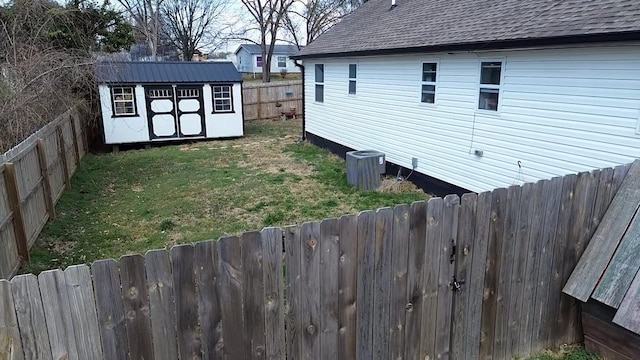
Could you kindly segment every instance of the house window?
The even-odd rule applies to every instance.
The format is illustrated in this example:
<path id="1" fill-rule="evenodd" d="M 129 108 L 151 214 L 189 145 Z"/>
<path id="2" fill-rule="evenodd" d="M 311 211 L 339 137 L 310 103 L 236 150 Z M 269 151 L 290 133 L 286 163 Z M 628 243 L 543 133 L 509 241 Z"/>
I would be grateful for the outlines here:
<path id="1" fill-rule="evenodd" d="M 316 64 L 315 67 L 315 101 L 320 103 L 324 102 L 324 64 Z"/>
<path id="2" fill-rule="evenodd" d="M 357 76 L 357 64 L 349 64 L 349 85 L 348 89 L 349 93 L 354 95 L 356 94 L 357 84 L 356 80 Z"/>
<path id="3" fill-rule="evenodd" d="M 263 65 L 263 61 L 262 56 L 257 56 L 256 59 L 256 66 L 258 67 L 262 67 Z"/>
<path id="4" fill-rule="evenodd" d="M 490 62 L 481 62 L 480 82 L 479 93 L 479 100 L 478 109 L 493 111 L 498 111 L 499 98 L 501 81 L 501 76 L 502 62 L 498 61 L 492 61 Z"/>
<path id="5" fill-rule="evenodd" d="M 421 97 L 421 102 L 431 104 L 435 103 L 436 84 L 437 76 L 437 63 L 433 62 L 428 63 L 422 63 L 422 74 Z"/>
<path id="6" fill-rule="evenodd" d="M 213 101 L 214 113 L 233 112 L 233 106 L 232 85 L 212 85 L 213 93 Z"/>
<path id="7" fill-rule="evenodd" d="M 113 108 L 113 116 L 136 116 L 136 111 L 135 96 L 134 98 L 135 91 L 134 87 L 113 87 L 111 90 L 112 94 Z"/>
<path id="8" fill-rule="evenodd" d="M 279 56 L 277 57 L 278 67 L 281 68 L 286 68 L 287 66 L 287 62 L 286 64 L 287 59 L 286 56 Z"/>

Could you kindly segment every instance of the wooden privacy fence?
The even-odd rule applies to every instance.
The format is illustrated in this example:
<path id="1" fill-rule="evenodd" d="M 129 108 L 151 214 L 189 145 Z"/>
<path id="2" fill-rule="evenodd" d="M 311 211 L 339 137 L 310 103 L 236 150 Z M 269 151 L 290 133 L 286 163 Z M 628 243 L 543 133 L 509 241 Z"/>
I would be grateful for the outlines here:
<path id="1" fill-rule="evenodd" d="M 256 83 L 258 84 L 246 83 L 243 84 L 243 101 L 244 121 L 270 119 L 280 117 L 281 111 L 289 111 L 290 108 L 295 108 L 298 114 L 302 114 L 302 80 L 286 81 L 267 83 Z M 280 107 L 276 106 L 278 104 L 282 105 Z"/>
<path id="2" fill-rule="evenodd" d="M 0 358 L 25 359 L 323 359 L 506 359 L 582 340 L 577 303 L 560 291 L 624 178 L 628 167 L 622 166 L 478 194 L 455 195 L 383 209 L 285 228 L 270 228 L 233 237 L 147 252 L 145 256 L 135 255 L 57 270 L 0 281 Z"/>
<path id="3" fill-rule="evenodd" d="M 7 152 L 0 157 L 0 278 L 10 278 L 23 263 L 28 262 L 30 248 L 36 240 L 47 221 L 55 216 L 55 205 L 64 190 L 70 188 L 70 178 L 77 168 L 80 160 L 87 151 L 87 145 L 84 128 L 80 120 L 78 111 L 74 109 L 67 112 L 53 121 Z"/>

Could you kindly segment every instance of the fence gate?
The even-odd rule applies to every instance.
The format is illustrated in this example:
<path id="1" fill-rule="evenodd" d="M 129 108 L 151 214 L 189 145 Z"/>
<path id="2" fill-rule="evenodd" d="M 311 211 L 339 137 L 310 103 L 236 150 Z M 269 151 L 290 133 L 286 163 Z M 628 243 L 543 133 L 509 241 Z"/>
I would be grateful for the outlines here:
<path id="1" fill-rule="evenodd" d="M 454 278 L 458 250 L 456 242 L 460 204 L 459 197 L 454 195 L 446 198 L 388 208 L 316 223 L 304 224 L 299 230 L 292 228 L 285 232 L 287 276 L 287 295 L 289 310 L 288 352 L 290 359 L 442 359 L 450 357 L 454 289 L 461 292 L 467 284 Z"/>

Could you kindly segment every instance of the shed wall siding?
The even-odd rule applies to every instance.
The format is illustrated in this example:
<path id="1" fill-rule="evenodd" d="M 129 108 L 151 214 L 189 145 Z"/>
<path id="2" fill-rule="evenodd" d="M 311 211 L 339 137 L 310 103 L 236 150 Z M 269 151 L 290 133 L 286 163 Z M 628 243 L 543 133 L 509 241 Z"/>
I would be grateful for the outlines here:
<path id="1" fill-rule="evenodd" d="M 140 84 L 135 87 L 135 97 L 138 117 L 112 117 L 113 113 L 111 98 L 110 86 L 102 84 L 99 88 L 104 134 L 106 144 L 111 144 L 132 143 L 149 141 L 149 130 L 146 107 L 144 89 Z"/>
<path id="2" fill-rule="evenodd" d="M 306 131 L 354 149 L 373 149 L 385 152 L 389 161 L 411 169 L 412 157 L 419 158 L 417 171 L 476 192 L 577 172 L 627 163 L 640 156 L 640 136 L 637 129 L 640 116 L 640 44 L 630 44 L 623 46 L 600 46 L 576 48 L 493 52 L 365 57 L 346 59 L 305 60 Z M 499 113 L 477 110 L 479 86 L 479 63 L 483 60 L 504 60 Z M 436 98 L 435 104 L 420 103 L 422 62 L 438 62 Z M 324 103 L 315 102 L 314 66 L 317 62 L 325 64 Z M 348 95 L 348 66 L 351 62 L 358 64 L 356 95 Z M 474 150 L 483 150 L 483 157 L 474 156 Z"/>
<path id="3" fill-rule="evenodd" d="M 249 53 L 246 49 L 242 48 L 238 52 L 236 56 L 237 58 L 236 63 L 237 61 L 237 68 L 239 72 L 249 73 L 253 71 L 253 67 L 255 64 L 251 61 L 253 61 L 253 57 L 251 53 Z"/>

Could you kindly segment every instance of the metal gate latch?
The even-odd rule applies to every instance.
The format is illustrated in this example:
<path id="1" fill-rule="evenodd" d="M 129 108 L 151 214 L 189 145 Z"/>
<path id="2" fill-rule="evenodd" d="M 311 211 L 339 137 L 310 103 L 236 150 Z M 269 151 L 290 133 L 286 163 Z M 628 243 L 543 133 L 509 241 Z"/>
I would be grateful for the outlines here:
<path id="1" fill-rule="evenodd" d="M 458 291 L 460 291 L 462 286 L 465 282 L 465 280 L 462 280 L 458 281 L 454 276 L 451 282 L 450 283 L 451 290 L 455 292 Z"/>

